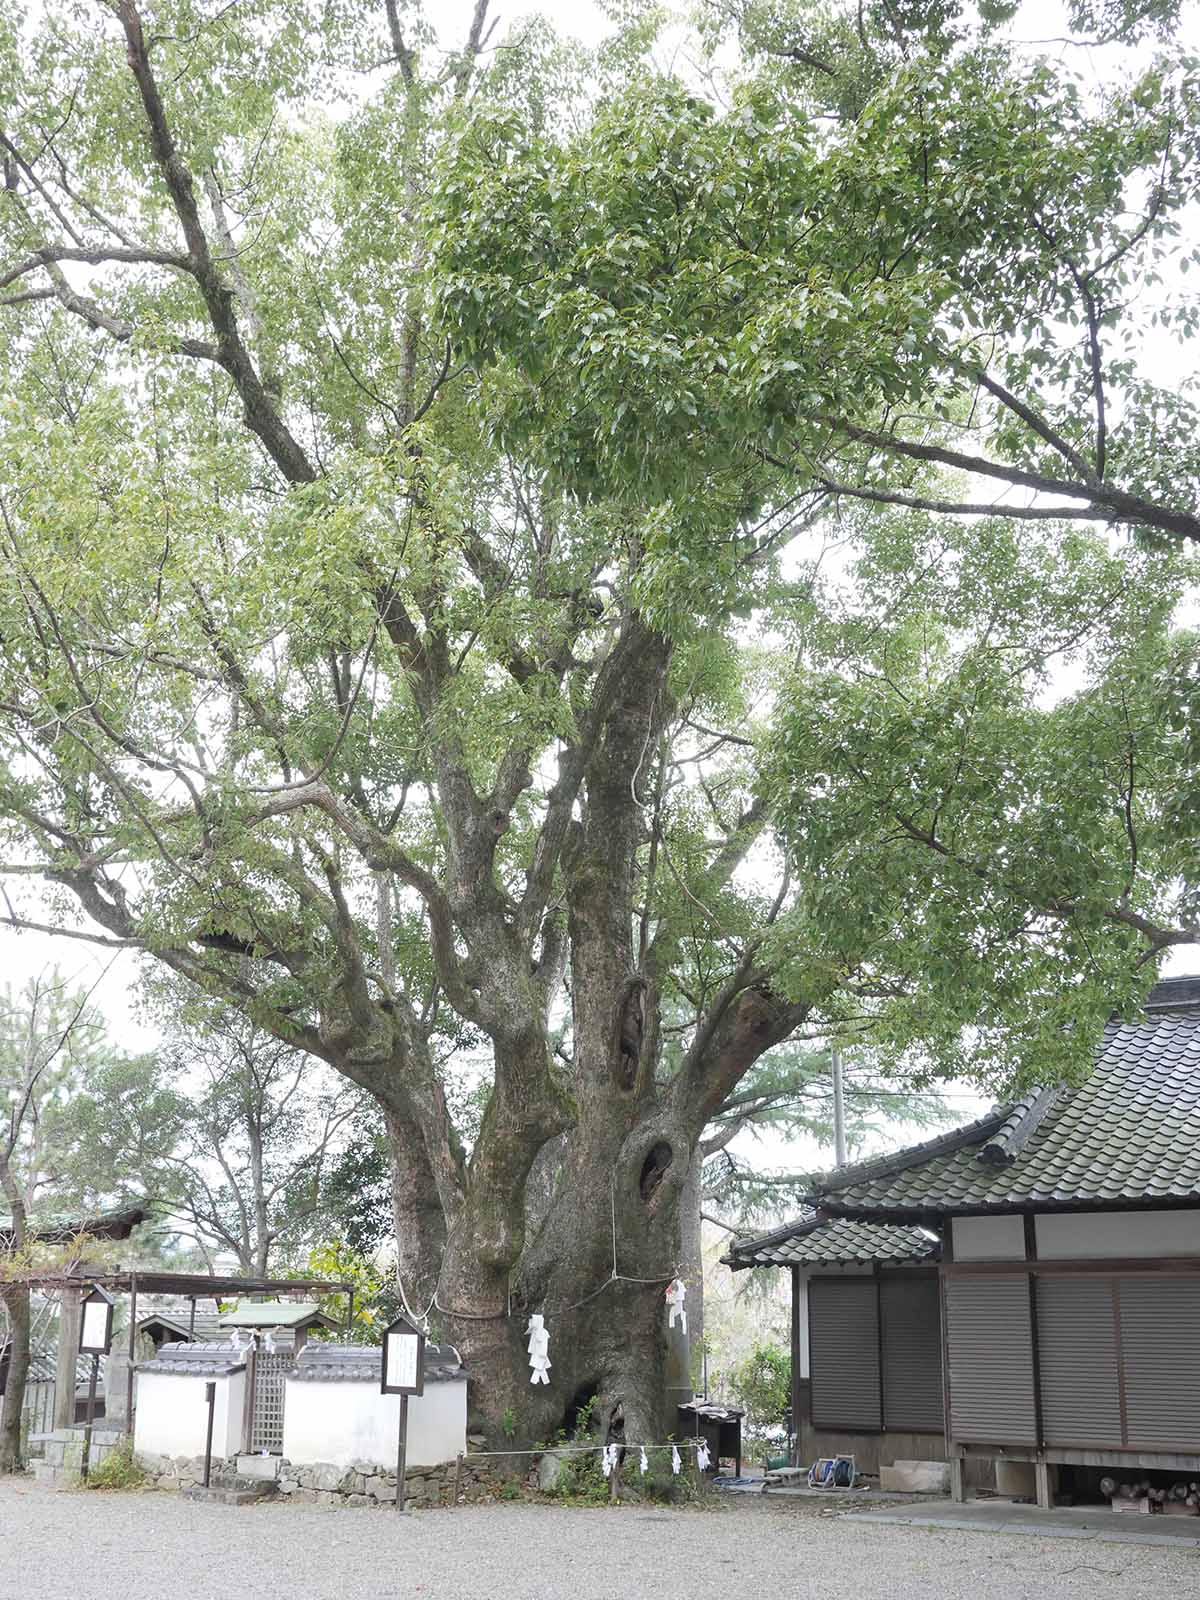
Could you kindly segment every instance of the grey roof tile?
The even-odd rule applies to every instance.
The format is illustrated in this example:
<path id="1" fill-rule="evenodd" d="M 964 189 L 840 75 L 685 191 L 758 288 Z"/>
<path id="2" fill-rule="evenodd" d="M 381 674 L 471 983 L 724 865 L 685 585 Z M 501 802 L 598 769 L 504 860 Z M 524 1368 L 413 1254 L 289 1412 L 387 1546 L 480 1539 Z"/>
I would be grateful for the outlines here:
<path id="1" fill-rule="evenodd" d="M 1200 979 L 1192 978 L 1157 984 L 1143 1015 L 1110 1023 L 1105 1030 L 1091 1077 L 1076 1087 L 1049 1088 L 952 1133 L 890 1156 L 837 1170 L 814 1182 L 812 1201 L 828 1213 L 849 1218 L 907 1221 L 947 1214 L 1015 1210 L 1032 1202 L 1063 1208 L 1093 1205 L 1200 1204 Z"/>
<path id="2" fill-rule="evenodd" d="M 940 1252 L 938 1241 L 920 1228 L 820 1218 L 809 1212 L 793 1223 L 764 1234 L 737 1240 L 722 1259 L 735 1270 L 761 1265 L 839 1265 L 936 1260 Z"/>
<path id="3" fill-rule="evenodd" d="M 295 1365 L 287 1376 L 294 1381 L 311 1382 L 380 1382 L 382 1354 L 381 1346 L 348 1345 L 320 1341 L 309 1343 L 300 1351 Z M 448 1344 L 440 1346 L 426 1341 L 424 1349 L 424 1382 L 466 1380 L 467 1372 L 456 1349 Z"/>
<path id="4" fill-rule="evenodd" d="M 228 1342 L 198 1342 L 164 1343 L 153 1359 L 137 1363 L 136 1371 L 156 1374 L 212 1377 L 229 1375 L 245 1368 L 247 1359 L 244 1354 L 231 1348 Z"/>
<path id="5" fill-rule="evenodd" d="M 179 1340 L 213 1341 L 220 1338 L 220 1319 L 215 1300 L 201 1301 L 196 1305 L 193 1323 L 191 1303 L 182 1298 L 147 1299 L 140 1296 L 139 1305 L 138 1329 L 143 1332 L 156 1323 L 175 1334 Z"/>

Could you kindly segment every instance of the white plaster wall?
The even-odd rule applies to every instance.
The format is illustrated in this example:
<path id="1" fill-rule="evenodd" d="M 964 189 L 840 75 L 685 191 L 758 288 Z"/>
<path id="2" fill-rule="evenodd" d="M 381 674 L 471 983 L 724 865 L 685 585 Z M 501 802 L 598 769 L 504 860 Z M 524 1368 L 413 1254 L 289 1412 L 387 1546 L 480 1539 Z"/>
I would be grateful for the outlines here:
<path id="1" fill-rule="evenodd" d="M 1024 1221 L 1021 1215 L 955 1217 L 952 1221 L 952 1251 L 954 1262 L 1023 1259 L 1025 1255 Z"/>
<path id="2" fill-rule="evenodd" d="M 394 1469 L 397 1452 L 400 1397 L 381 1394 L 377 1383 L 337 1382 L 288 1382 L 285 1388 L 283 1458 L 297 1464 L 324 1463 L 343 1465 L 362 1460 Z M 453 1459 L 466 1448 L 467 1381 L 463 1380 L 428 1383 L 422 1396 L 409 1398 L 407 1463 L 412 1467 L 436 1465 Z"/>
<path id="3" fill-rule="evenodd" d="M 190 1375 L 162 1374 L 143 1371 L 136 1374 L 136 1405 L 134 1446 L 137 1453 L 192 1457 L 204 1454 L 207 1425 L 206 1382 L 213 1381 L 216 1386 L 213 1441 L 213 1457 L 223 1458 L 237 1454 L 240 1448 L 245 1388 L 244 1371 L 213 1379 Z"/>
<path id="4" fill-rule="evenodd" d="M 1055 1213 L 1038 1215 L 1036 1219 L 1037 1252 L 1041 1260 L 1200 1255 L 1200 1210 L 1169 1210 L 1092 1213 Z"/>

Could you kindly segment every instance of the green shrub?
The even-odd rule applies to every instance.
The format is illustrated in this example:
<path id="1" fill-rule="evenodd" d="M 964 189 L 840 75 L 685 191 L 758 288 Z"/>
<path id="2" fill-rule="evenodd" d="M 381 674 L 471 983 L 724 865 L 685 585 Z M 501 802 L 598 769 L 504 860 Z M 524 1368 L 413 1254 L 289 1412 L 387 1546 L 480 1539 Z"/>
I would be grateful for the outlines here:
<path id="1" fill-rule="evenodd" d="M 732 1387 L 738 1403 L 745 1409 L 747 1432 L 754 1433 L 774 1429 L 788 1422 L 790 1415 L 791 1363 L 789 1356 L 777 1348 L 759 1346 L 732 1375 Z"/>
<path id="2" fill-rule="evenodd" d="M 91 1468 L 85 1486 L 89 1489 L 117 1491 L 137 1489 L 146 1481 L 146 1474 L 134 1455 L 132 1439 L 127 1435 L 115 1445 L 96 1466 Z"/>

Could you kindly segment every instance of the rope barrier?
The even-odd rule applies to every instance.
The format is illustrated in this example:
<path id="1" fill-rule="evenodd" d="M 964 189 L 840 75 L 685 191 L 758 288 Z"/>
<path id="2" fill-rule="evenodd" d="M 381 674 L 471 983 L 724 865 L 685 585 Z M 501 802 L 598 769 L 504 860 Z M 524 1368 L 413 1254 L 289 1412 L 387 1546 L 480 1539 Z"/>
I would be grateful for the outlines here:
<path id="1" fill-rule="evenodd" d="M 485 1450 L 470 1450 L 464 1454 L 464 1460 L 468 1462 L 479 1457 L 510 1456 L 572 1455 L 594 1453 L 602 1454 L 612 1446 L 598 1445 L 572 1445 L 568 1446 L 546 1445 L 537 1449 Z M 629 1452 L 679 1449 L 698 1449 L 703 1440 L 695 1436 L 685 1437 L 675 1440 L 669 1440 L 664 1443 L 641 1444 L 637 1441 L 627 1442 L 614 1441 L 616 1448 Z"/>

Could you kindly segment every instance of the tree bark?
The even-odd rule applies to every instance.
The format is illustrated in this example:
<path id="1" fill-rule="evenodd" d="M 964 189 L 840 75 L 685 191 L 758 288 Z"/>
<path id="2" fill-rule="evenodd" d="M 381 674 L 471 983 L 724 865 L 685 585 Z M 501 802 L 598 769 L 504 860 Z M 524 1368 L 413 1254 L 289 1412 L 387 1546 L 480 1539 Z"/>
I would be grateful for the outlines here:
<path id="1" fill-rule="evenodd" d="M 397 1252 L 397 1282 L 410 1314 L 420 1316 L 432 1303 L 446 1240 L 446 1217 L 420 1136 L 410 1121 L 390 1106 L 382 1107 L 391 1155 L 391 1196 Z"/>
<path id="2" fill-rule="evenodd" d="M 20 1471 L 22 1466 L 21 1437 L 21 1419 L 30 1361 L 30 1294 L 27 1284 L 0 1283 L 0 1300 L 7 1315 L 10 1338 L 7 1355 L 5 1388 L 0 1406 L 0 1475 Z"/>
<path id="3" fill-rule="evenodd" d="M 28 1285 L 0 1280 L 0 1299 L 7 1315 L 9 1334 L 4 1393 L 0 1405 L 0 1475 L 21 1470 L 21 1419 L 30 1363 L 30 1297 Z M 10 1162 L 15 1136 L 15 1131 L 6 1147 L 0 1147 L 0 1189 L 12 1213 L 12 1252 L 19 1257 L 27 1241 L 28 1231 L 26 1207 Z"/>

